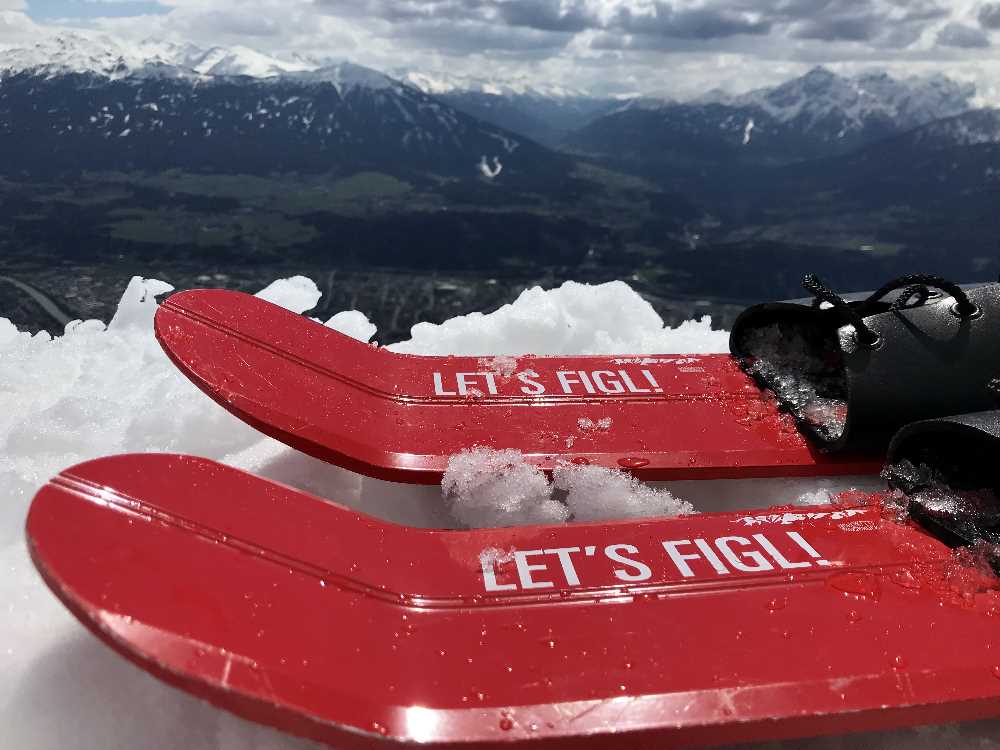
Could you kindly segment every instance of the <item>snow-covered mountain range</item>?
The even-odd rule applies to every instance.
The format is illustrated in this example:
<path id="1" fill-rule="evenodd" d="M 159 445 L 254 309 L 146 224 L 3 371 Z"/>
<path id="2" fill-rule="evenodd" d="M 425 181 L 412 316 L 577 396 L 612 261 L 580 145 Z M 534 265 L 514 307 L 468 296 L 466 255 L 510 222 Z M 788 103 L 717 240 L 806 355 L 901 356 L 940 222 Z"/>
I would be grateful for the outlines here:
<path id="1" fill-rule="evenodd" d="M 310 160 L 323 153 L 325 160 L 366 155 L 367 162 L 411 162 L 416 154 L 423 168 L 446 163 L 492 179 L 509 168 L 515 149 L 533 141 L 622 160 L 754 161 L 780 164 L 850 153 L 876 142 L 974 110 L 976 87 L 941 77 L 895 79 L 882 72 L 846 78 L 821 67 L 778 86 L 735 95 L 714 91 L 686 103 L 637 98 L 622 102 L 556 86 L 536 87 L 523 80 L 506 82 L 400 69 L 388 74 L 346 62 L 302 56 L 279 58 L 244 47 L 202 49 L 193 45 L 151 40 L 134 43 L 101 34 L 77 32 L 50 35 L 26 46 L 0 49 L 0 109 L 11 114 L 0 128 L 9 135 L 30 121 L 32 130 L 76 138 L 89 133 L 107 139 L 169 132 L 172 139 L 240 137 L 245 145 L 268 134 L 277 150 L 282 127 L 288 143 L 309 143 Z M 936 142 L 950 138 L 958 146 L 995 141 L 994 119 L 989 114 L 942 126 Z M 136 94 L 95 94 L 97 88 L 115 89 L 120 84 L 138 87 Z M 60 81 L 72 76 L 86 77 L 86 94 L 79 79 L 61 86 Z"/>
<path id="2" fill-rule="evenodd" d="M 91 34 L 80 32 L 66 32 L 42 37 L 29 45 L 0 48 L 0 76 L 26 72 L 44 75 L 56 75 L 70 73 L 93 73 L 115 78 L 150 75 L 162 76 L 164 67 L 175 68 L 177 76 L 251 76 L 260 78 L 316 69 L 323 66 L 319 61 L 283 60 L 240 46 L 229 48 L 216 47 L 205 49 L 193 45 L 151 40 L 132 42 L 106 34 Z"/>
<path id="3" fill-rule="evenodd" d="M 7 168 L 44 169 L 77 168 L 200 168 L 220 171 L 370 169 L 396 174 L 412 171 L 458 177 L 494 179 L 563 171 L 564 159 L 513 133 L 461 112 L 410 84 L 374 70 L 347 62 L 280 60 L 243 48 L 202 50 L 191 45 L 151 42 L 128 44 L 104 35 L 66 34 L 38 41 L 34 46 L 0 50 L 0 137 L 4 137 Z"/>
<path id="4" fill-rule="evenodd" d="M 735 96 L 714 91 L 694 102 L 704 104 L 719 104 L 735 108 L 758 110 L 781 123 L 800 122 L 803 128 L 824 128 L 834 119 L 844 126 L 838 133 L 863 130 L 873 121 L 891 122 L 900 129 L 911 129 L 935 120 L 953 116 L 973 108 L 976 89 L 973 84 L 959 83 L 940 75 L 925 78 L 913 77 L 902 80 L 895 79 L 885 73 L 870 73 L 854 77 L 840 76 L 825 68 L 817 67 L 801 77 L 772 88 L 761 89 Z"/>
<path id="5" fill-rule="evenodd" d="M 879 72 L 851 78 L 840 76 L 824 68 L 816 68 L 804 75 L 775 87 L 733 96 L 715 91 L 691 102 L 658 102 L 647 99 L 632 100 L 575 133 L 569 142 L 583 151 L 641 159 L 680 158 L 716 161 L 749 160 L 770 163 L 785 163 L 848 153 L 934 122 L 963 114 L 976 107 L 976 87 L 939 76 L 900 80 Z"/>
<path id="6" fill-rule="evenodd" d="M 854 77 L 842 77 L 820 66 L 800 77 L 777 86 L 734 95 L 716 89 L 686 103 L 690 106 L 717 104 L 735 108 L 758 110 L 780 122 L 803 120 L 818 124 L 834 114 L 843 118 L 847 127 L 860 128 L 871 119 L 891 119 L 905 129 L 972 109 L 976 93 L 974 84 L 959 83 L 940 75 L 923 78 L 895 79 L 884 73 L 869 73 Z M 275 77 L 329 69 L 344 60 L 298 54 L 280 59 L 244 46 L 201 48 L 194 45 L 152 40 L 133 42 L 105 34 L 66 32 L 42 37 L 30 45 L 0 47 L 0 76 L 21 72 L 54 75 L 64 73 L 95 73 L 111 77 L 162 76 L 164 67 L 177 68 L 176 75 L 211 77 L 224 76 Z M 388 76 L 433 96 L 477 95 L 522 100 L 579 100 L 626 101 L 625 107 L 662 108 L 678 103 L 640 97 L 598 97 L 582 89 L 521 79 L 501 80 L 437 71 L 421 71 L 399 68 L 387 71 Z"/>

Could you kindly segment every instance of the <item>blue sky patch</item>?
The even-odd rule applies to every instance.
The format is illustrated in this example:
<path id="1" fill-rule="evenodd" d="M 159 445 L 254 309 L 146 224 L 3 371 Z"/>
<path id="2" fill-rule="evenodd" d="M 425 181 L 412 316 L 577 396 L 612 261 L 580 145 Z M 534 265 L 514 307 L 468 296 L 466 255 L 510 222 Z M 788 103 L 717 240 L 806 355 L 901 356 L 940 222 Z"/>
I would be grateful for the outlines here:
<path id="1" fill-rule="evenodd" d="M 27 0 L 27 14 L 36 21 L 44 21 L 56 19 L 91 19 L 101 17 L 126 17 L 169 13 L 171 9 L 154 0 Z"/>

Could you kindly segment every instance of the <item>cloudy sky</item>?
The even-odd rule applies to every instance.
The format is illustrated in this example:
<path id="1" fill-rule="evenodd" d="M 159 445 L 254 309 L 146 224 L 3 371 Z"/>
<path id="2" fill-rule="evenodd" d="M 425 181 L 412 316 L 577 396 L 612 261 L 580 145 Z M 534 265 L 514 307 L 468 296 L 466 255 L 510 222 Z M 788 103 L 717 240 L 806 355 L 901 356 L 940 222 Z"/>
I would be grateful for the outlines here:
<path id="1" fill-rule="evenodd" d="M 149 37 L 189 41 L 202 45 L 244 45 L 280 56 L 297 53 L 346 59 L 384 69 L 408 68 L 424 71 L 446 71 L 484 78 L 525 79 L 607 92 L 637 92 L 686 96 L 717 86 L 737 91 L 784 80 L 820 63 L 846 73 L 878 68 L 898 74 L 942 72 L 978 83 L 983 97 L 1000 102 L 1000 1 L 966 0 L 0 0 L 0 44 L 28 43 L 46 30 L 67 26 L 87 27 L 135 38 Z"/>

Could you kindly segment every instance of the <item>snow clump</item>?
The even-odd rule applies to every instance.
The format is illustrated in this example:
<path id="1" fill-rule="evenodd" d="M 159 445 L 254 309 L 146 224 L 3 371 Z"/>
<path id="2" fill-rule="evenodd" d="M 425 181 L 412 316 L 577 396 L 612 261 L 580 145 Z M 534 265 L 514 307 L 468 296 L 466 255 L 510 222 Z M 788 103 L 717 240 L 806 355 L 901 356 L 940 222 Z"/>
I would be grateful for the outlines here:
<path id="1" fill-rule="evenodd" d="M 439 325 L 421 323 L 413 327 L 411 340 L 388 347 L 393 351 L 412 354 L 471 356 L 521 355 L 653 354 L 674 353 L 698 354 L 728 351 L 728 332 L 712 331 L 710 317 L 686 322 L 675 328 L 667 327 L 651 305 L 622 281 L 593 286 L 567 281 L 559 288 L 547 291 L 537 287 L 526 290 L 515 301 L 490 314 L 474 313 L 449 320 Z"/>
<path id="2" fill-rule="evenodd" d="M 442 494 L 449 502 L 452 515 L 462 525 L 468 528 L 559 524 L 568 520 L 571 514 L 565 505 L 552 499 L 549 481 L 542 471 L 526 462 L 521 452 L 516 450 L 497 451 L 485 448 L 475 448 L 451 457 L 441 485 Z"/>
<path id="3" fill-rule="evenodd" d="M 452 456 L 442 482 L 442 494 L 450 506 L 452 515 L 466 528 L 522 526 L 647 517 L 665 517 L 694 514 L 694 506 L 676 498 L 668 491 L 655 489 L 620 471 L 594 466 L 567 464 L 556 467 L 551 483 L 542 470 L 528 462 L 520 451 L 509 449 L 500 451 L 479 447 Z"/>
<path id="4" fill-rule="evenodd" d="M 747 371 L 775 394 L 782 405 L 824 441 L 836 441 L 843 435 L 847 422 L 846 377 L 840 353 L 829 341 L 814 341 L 814 337 L 794 326 L 771 325 L 753 331 L 746 337 L 745 350 L 754 354 L 744 363 Z"/>

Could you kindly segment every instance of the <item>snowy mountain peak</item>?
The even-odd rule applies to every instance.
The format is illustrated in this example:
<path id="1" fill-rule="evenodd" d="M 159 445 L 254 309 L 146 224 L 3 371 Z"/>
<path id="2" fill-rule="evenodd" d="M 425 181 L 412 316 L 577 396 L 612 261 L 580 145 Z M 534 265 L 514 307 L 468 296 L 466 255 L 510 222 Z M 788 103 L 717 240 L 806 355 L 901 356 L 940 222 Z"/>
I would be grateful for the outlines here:
<path id="1" fill-rule="evenodd" d="M 715 91 L 698 100 L 700 104 L 719 103 L 731 106 L 761 110 L 782 124 L 797 121 L 807 128 L 835 122 L 842 133 L 860 130 L 873 121 L 890 122 L 902 129 L 916 127 L 938 119 L 954 116 L 974 108 L 975 85 L 956 82 L 941 75 L 919 78 L 896 79 L 884 72 L 871 72 L 853 77 L 841 76 L 824 67 L 816 67 L 800 77 L 771 88 L 761 89 L 734 96 Z"/>
<path id="2" fill-rule="evenodd" d="M 280 80 L 304 84 L 330 83 L 341 93 L 358 88 L 373 90 L 402 89 L 403 84 L 375 70 L 346 62 L 315 61 L 302 58 L 280 59 L 243 46 L 200 48 L 192 44 L 179 44 L 149 39 L 131 45 L 108 36 L 74 32 L 55 35 L 42 39 L 29 46 L 0 48 L 0 76 L 25 72 L 47 76 L 71 73 L 89 73 L 114 79 L 131 78 L 206 80 L 216 78 L 245 77 L 264 80 Z"/>
<path id="3" fill-rule="evenodd" d="M 12 73 L 29 71 L 47 74 L 88 72 L 117 77 L 127 74 L 130 69 L 153 61 L 147 59 L 134 47 L 107 36 L 92 36 L 79 33 L 64 33 L 43 38 L 28 46 L 0 48 L 0 73 Z"/>
<path id="4" fill-rule="evenodd" d="M 398 69 L 393 72 L 398 78 L 430 95 L 441 95 L 457 93 L 473 93 L 507 97 L 511 96 L 556 99 L 586 98 L 590 96 L 588 92 L 555 84 L 546 85 L 524 80 L 504 80 L 486 79 L 441 72 L 421 72 L 405 69 Z"/>
<path id="5" fill-rule="evenodd" d="M 328 65 L 314 70 L 306 70 L 295 73 L 285 74 L 285 78 L 301 82 L 331 83 L 341 92 L 354 88 L 362 88 L 376 90 L 381 90 L 400 87 L 402 83 L 373 69 L 347 62 L 342 62 Z"/>
<path id="6" fill-rule="evenodd" d="M 828 69 L 822 66 L 816 66 L 799 79 L 808 86 L 821 87 L 829 85 L 838 79 L 837 75 Z"/>
<path id="7" fill-rule="evenodd" d="M 277 59 L 243 46 L 238 46 L 231 48 L 213 47 L 205 52 L 186 45 L 185 55 L 179 59 L 175 58 L 174 62 L 190 68 L 203 75 L 216 76 L 248 76 L 258 78 L 265 78 L 308 69 L 305 65 Z"/>
<path id="8" fill-rule="evenodd" d="M 203 49 L 191 44 L 179 44 L 150 39 L 134 43 L 106 35 L 83 32 L 66 32 L 43 37 L 30 46 L 12 46 L 0 49 L 0 73 L 8 74 L 26 72 L 48 75 L 71 73 L 91 73 L 112 78 L 132 77 L 203 77 L 244 76 L 266 78 L 309 70 L 310 66 L 300 61 L 282 60 L 242 46 Z"/>

